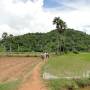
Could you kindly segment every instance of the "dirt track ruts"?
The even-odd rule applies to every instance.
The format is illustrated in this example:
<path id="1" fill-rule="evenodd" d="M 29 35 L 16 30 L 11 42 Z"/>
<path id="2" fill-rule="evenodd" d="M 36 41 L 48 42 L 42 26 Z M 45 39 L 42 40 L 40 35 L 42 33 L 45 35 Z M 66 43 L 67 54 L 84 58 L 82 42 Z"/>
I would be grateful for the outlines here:
<path id="1" fill-rule="evenodd" d="M 28 81 L 27 79 L 27 82 L 23 83 L 19 90 L 47 90 L 47 89 L 42 80 L 41 79 L 41 75 L 40 70 L 41 72 L 41 67 L 43 64 L 43 62 L 40 62 L 40 63 L 36 65 L 34 69 L 32 71 L 31 77 Z"/>

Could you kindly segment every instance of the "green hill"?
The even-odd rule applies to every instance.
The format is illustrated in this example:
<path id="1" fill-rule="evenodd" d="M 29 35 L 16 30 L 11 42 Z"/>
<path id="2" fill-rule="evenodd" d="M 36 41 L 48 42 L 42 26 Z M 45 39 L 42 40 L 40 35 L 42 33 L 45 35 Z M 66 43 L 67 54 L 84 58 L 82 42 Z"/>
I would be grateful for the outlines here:
<path id="1" fill-rule="evenodd" d="M 8 37 L 7 38 L 0 41 L 0 44 L 2 48 L 2 45 L 4 49 L 0 48 L 2 49 L 0 50 L 3 50 L 10 51 L 10 50 L 14 52 L 18 52 L 16 51 L 23 52 L 29 52 L 33 51 L 38 52 L 46 51 L 51 52 L 55 52 L 57 50 L 58 44 L 57 35 L 57 31 L 55 30 L 52 31 L 47 33 L 30 33 L 18 36 Z M 64 48 L 65 51 L 70 51 L 74 50 L 83 51 L 89 51 L 90 49 L 90 35 L 88 35 L 85 33 L 71 29 L 67 29 L 64 34 L 60 35 L 64 38 L 64 43 L 61 43 L 61 47 Z"/>

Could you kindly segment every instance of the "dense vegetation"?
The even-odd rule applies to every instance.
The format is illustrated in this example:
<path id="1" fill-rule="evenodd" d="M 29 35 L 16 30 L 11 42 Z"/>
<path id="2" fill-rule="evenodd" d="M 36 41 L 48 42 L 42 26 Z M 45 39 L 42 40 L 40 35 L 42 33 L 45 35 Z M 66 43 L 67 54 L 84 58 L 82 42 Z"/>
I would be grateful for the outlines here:
<path id="1" fill-rule="evenodd" d="M 40 52 L 46 51 L 51 52 L 56 52 L 57 50 L 58 47 L 59 49 L 58 45 L 57 34 L 64 39 L 64 43 L 63 41 L 61 42 L 60 43 L 61 47 L 61 51 L 63 52 L 72 51 L 89 51 L 90 49 L 90 35 L 88 35 L 85 33 L 71 29 L 66 29 L 64 33 L 59 34 L 57 31 L 58 30 L 54 30 L 50 32 L 46 33 L 29 33 L 24 35 L 18 36 L 8 35 L 5 33 L 4 33 L 5 35 L 3 35 L 3 39 L 0 42 L 0 51 L 4 51 L 8 52 L 6 51 L 15 52 L 33 52 L 31 51 Z M 4 36 L 6 35 L 6 37 Z M 60 40 L 62 40 L 61 38 Z"/>

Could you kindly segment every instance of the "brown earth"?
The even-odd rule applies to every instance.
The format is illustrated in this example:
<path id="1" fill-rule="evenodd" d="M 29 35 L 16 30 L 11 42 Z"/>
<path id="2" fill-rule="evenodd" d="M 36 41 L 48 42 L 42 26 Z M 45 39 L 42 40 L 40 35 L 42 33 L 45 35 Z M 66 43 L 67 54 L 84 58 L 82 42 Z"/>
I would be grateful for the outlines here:
<path id="1" fill-rule="evenodd" d="M 18 79 L 22 79 L 22 83 L 19 88 L 19 90 L 47 90 L 45 86 L 44 85 L 44 84 L 41 79 L 41 73 L 40 75 L 41 66 L 45 63 L 41 62 L 40 58 L 36 58 L 24 57 L 0 57 L 0 82 L 5 82 L 14 80 Z"/>
<path id="2" fill-rule="evenodd" d="M 35 65 L 41 61 L 37 58 L 22 57 L 0 57 L 0 82 L 5 82 L 9 80 L 22 78 L 23 80 L 24 78 L 24 77 L 28 76 L 28 74 L 34 66 Z"/>
<path id="3" fill-rule="evenodd" d="M 40 63 L 36 65 L 32 72 L 31 77 L 27 82 L 23 83 L 23 84 L 19 90 L 47 90 L 44 84 L 41 79 L 41 74 L 40 73 L 41 67 L 43 64 L 43 62 L 40 62 Z"/>

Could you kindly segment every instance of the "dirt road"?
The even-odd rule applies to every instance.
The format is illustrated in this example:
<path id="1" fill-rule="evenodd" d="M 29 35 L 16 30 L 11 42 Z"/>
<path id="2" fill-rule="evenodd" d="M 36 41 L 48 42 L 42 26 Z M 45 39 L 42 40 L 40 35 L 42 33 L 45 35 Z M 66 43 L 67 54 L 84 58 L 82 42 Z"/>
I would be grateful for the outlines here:
<path id="1" fill-rule="evenodd" d="M 41 67 L 43 64 L 43 62 L 40 62 L 40 63 L 36 65 L 32 72 L 31 77 L 28 81 L 27 79 L 27 82 L 23 83 L 23 84 L 20 88 L 19 90 L 47 90 L 41 79 L 41 77 L 40 73 Z"/>

